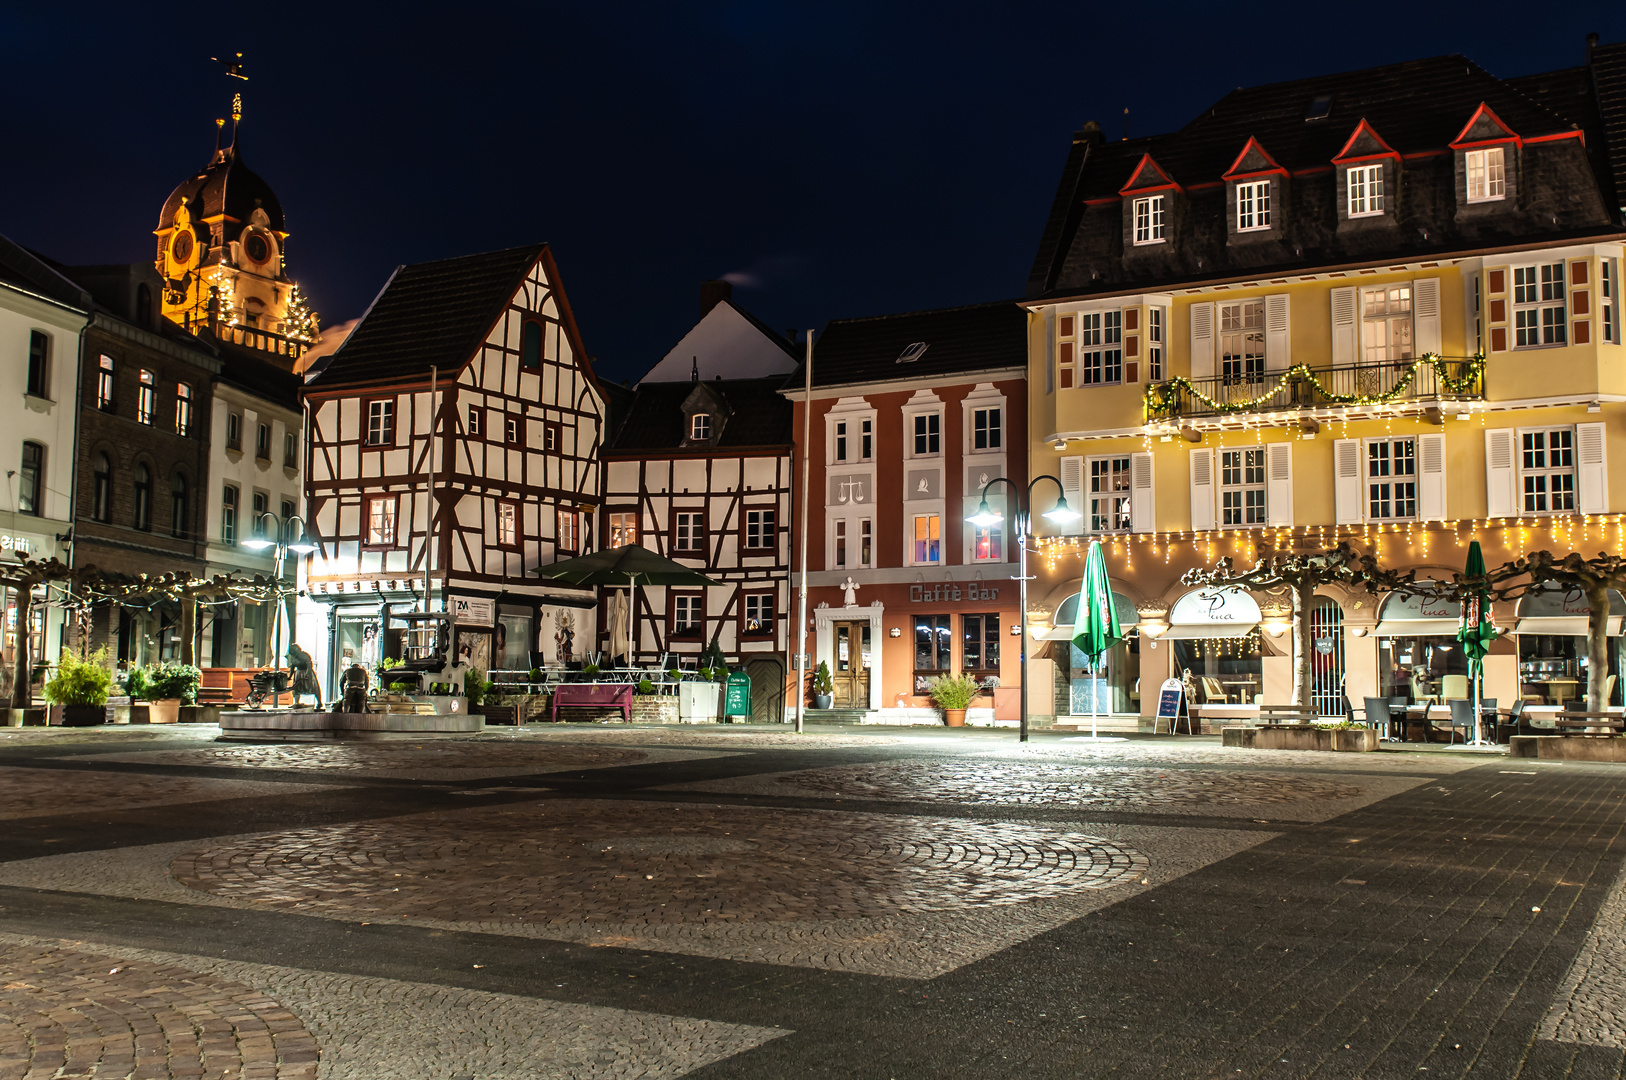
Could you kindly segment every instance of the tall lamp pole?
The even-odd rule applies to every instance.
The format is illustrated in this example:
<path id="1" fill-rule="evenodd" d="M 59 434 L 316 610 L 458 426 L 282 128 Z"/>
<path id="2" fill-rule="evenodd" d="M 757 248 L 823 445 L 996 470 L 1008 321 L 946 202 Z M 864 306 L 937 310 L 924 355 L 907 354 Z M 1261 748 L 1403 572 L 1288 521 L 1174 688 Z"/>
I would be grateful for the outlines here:
<path id="1" fill-rule="evenodd" d="M 285 560 L 289 551 L 303 554 L 317 550 L 307 535 L 304 519 L 298 515 L 292 515 L 283 522 L 275 512 L 265 511 L 256 520 L 256 527 L 262 527 L 268 518 L 274 523 L 275 541 L 262 534 L 241 541 L 241 546 L 256 551 L 274 549 L 274 575 L 280 585 L 282 580 Z M 284 599 L 278 596 L 274 632 L 273 670 L 280 667 L 282 658 L 282 628 Z M 277 705 L 277 696 L 274 689 L 273 705 Z M 294 533 L 293 526 L 298 522 L 298 530 Z"/>
<path id="2" fill-rule="evenodd" d="M 814 354 L 814 330 L 808 329 L 806 337 L 806 347 L 801 475 L 801 497 L 799 505 L 799 538 L 798 613 L 794 640 L 796 652 L 794 666 L 796 691 L 795 720 L 795 732 L 802 733 L 805 727 L 804 686 L 806 676 L 804 659 L 810 659 L 810 652 L 802 652 L 806 639 L 807 601 L 807 526 L 810 472 L 811 389 Z"/>
<path id="3" fill-rule="evenodd" d="M 1003 483 L 1011 488 L 1016 498 L 1015 533 L 1019 554 L 1018 580 L 1019 584 L 1020 670 L 1020 742 L 1029 741 L 1028 678 L 1028 655 L 1029 641 L 1027 615 L 1027 541 L 1031 531 L 1031 513 L 1033 489 L 1041 480 L 1049 480 L 1055 483 L 1061 495 L 1056 506 L 1041 516 L 1061 526 L 1080 520 L 1081 514 L 1068 505 L 1061 481 L 1053 475 L 1043 474 L 1031 480 L 1025 489 L 1007 477 L 999 477 L 985 483 L 978 511 L 966 518 L 968 522 L 979 527 L 990 527 L 1000 522 L 1005 515 L 990 508 L 987 497 L 989 491 L 994 485 Z"/>

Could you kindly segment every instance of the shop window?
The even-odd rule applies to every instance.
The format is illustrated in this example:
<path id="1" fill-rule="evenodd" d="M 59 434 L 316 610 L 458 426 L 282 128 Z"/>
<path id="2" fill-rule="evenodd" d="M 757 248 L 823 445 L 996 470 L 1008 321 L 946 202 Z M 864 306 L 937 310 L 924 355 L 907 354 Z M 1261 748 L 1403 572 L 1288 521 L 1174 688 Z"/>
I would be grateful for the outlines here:
<path id="1" fill-rule="evenodd" d="M 1197 704 L 1253 704 L 1262 690 L 1262 646 L 1259 628 L 1255 628 L 1246 635 L 1232 638 L 1180 639 L 1173 642 L 1174 671 L 1191 671 L 1195 685 Z"/>
<path id="2" fill-rule="evenodd" d="M 962 670 L 967 673 L 998 675 L 1000 662 L 1000 617 L 996 614 L 962 615 Z"/>
<path id="3" fill-rule="evenodd" d="M 1530 514 L 1574 513 L 1575 509 L 1575 473 L 1573 447 L 1573 427 L 1561 427 L 1521 431 L 1521 458 L 1520 467 L 1523 513 Z"/>
<path id="4" fill-rule="evenodd" d="M 952 634 L 949 615 L 916 615 L 913 620 L 915 693 L 925 695 L 930 679 L 950 673 L 952 661 Z"/>

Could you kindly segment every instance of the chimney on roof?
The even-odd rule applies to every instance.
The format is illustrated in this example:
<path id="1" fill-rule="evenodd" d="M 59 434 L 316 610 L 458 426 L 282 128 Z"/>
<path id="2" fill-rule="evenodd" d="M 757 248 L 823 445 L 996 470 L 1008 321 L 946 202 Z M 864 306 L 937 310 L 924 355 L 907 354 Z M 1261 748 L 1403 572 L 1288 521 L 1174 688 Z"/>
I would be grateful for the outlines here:
<path id="1" fill-rule="evenodd" d="M 692 360 L 691 383 L 697 383 L 701 380 L 698 369 L 698 359 L 695 355 Z"/>
<path id="2" fill-rule="evenodd" d="M 701 290 L 700 314 L 702 318 L 721 302 L 731 299 L 732 289 L 732 284 L 725 280 L 710 280 L 702 283 Z"/>
<path id="3" fill-rule="evenodd" d="M 1595 31 L 1587 34 L 1585 39 L 1586 43 L 1586 49 L 1585 62 L 1589 65 L 1591 65 L 1593 53 L 1600 41 L 1600 35 Z"/>
<path id="4" fill-rule="evenodd" d="M 1084 142 L 1092 144 L 1100 144 L 1106 141 L 1099 122 L 1094 120 L 1090 120 L 1085 122 L 1081 128 L 1075 135 L 1075 142 Z"/>

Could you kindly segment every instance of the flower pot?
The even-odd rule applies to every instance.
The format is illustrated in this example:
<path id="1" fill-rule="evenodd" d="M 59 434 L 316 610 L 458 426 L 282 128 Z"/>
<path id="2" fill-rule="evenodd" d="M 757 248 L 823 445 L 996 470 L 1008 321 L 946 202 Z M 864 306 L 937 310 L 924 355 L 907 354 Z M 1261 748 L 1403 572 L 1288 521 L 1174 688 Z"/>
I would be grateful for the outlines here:
<path id="1" fill-rule="evenodd" d="M 813 696 L 813 709 L 826 710 L 831 709 L 833 702 L 833 694 L 819 694 L 815 693 Z"/>
<path id="2" fill-rule="evenodd" d="M 947 726 L 952 727 L 963 727 L 965 724 L 966 709 L 944 709 L 944 715 Z"/>
<path id="3" fill-rule="evenodd" d="M 181 699 L 176 698 L 153 701 L 148 702 L 148 722 L 154 724 L 172 724 L 178 721 Z"/>
<path id="4" fill-rule="evenodd" d="M 62 706 L 62 718 L 61 722 L 63 726 L 90 726 L 102 724 L 106 719 L 106 707 L 95 705 L 66 705 Z"/>

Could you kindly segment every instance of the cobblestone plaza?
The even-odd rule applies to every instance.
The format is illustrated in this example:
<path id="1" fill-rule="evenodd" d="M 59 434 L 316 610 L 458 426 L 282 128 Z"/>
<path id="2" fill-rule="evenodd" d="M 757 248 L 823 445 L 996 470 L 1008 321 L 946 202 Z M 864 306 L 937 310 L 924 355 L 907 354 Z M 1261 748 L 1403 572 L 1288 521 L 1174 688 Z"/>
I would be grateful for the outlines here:
<path id="1" fill-rule="evenodd" d="M 210 727 L 0 732 L 0 816 L 8 821 L 0 870 L 0 1076 L 355 1078 L 1129 1076 L 1620 1076 L 1626 1068 L 1626 892 L 1621 883 L 1626 774 L 1615 767 L 1526 763 L 1467 753 L 1298 754 L 1221 749 L 1215 740 L 1165 737 L 1092 742 L 1047 734 L 1024 746 L 1007 733 L 832 729 L 797 736 L 781 728 L 683 729 L 562 724 L 447 739 L 314 744 L 221 744 Z"/>

